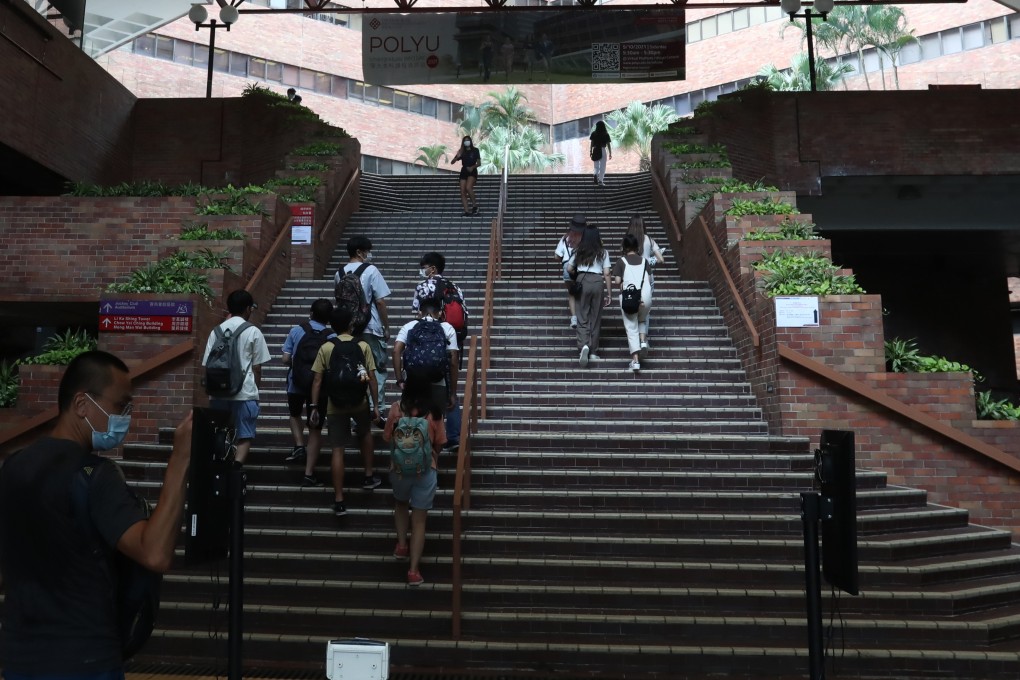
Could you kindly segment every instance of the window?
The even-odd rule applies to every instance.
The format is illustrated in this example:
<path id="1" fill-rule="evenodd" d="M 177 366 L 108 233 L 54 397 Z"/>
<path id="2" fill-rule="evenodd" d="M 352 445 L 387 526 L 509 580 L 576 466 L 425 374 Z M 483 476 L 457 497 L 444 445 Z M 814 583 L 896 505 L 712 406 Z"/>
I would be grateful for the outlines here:
<path id="1" fill-rule="evenodd" d="M 409 97 L 408 93 L 397 90 L 394 90 L 393 99 L 393 107 L 397 109 L 406 111 L 408 108 L 408 101 Z"/>
<path id="2" fill-rule="evenodd" d="M 229 73 L 236 76 L 247 77 L 247 72 L 248 58 L 244 55 L 232 52 L 230 52 L 229 65 Z"/>
<path id="3" fill-rule="evenodd" d="M 283 69 L 282 80 L 283 84 L 290 86 L 297 86 L 299 83 L 299 69 L 297 66 L 282 64 Z"/>
<path id="4" fill-rule="evenodd" d="M 963 48 L 962 32 L 958 29 L 952 29 L 941 34 L 941 42 L 944 55 L 949 55 L 961 52 Z"/>
<path id="5" fill-rule="evenodd" d="M 733 12 L 733 29 L 738 30 L 748 28 L 750 24 L 749 17 L 749 9 L 744 8 Z"/>
<path id="6" fill-rule="evenodd" d="M 392 161 L 392 174 L 397 175 L 404 175 L 408 174 L 408 164 L 401 162 L 396 161 Z"/>
<path id="7" fill-rule="evenodd" d="M 378 100 L 381 105 L 389 107 L 392 106 L 394 99 L 394 92 L 391 88 L 380 86 L 378 89 Z"/>
<path id="8" fill-rule="evenodd" d="M 702 40 L 702 31 L 701 22 L 695 22 L 688 25 L 686 35 L 687 43 L 693 43 Z"/>
<path id="9" fill-rule="evenodd" d="M 348 81 L 346 78 L 339 76 L 331 76 L 332 86 L 332 96 L 346 99 L 348 95 Z"/>
<path id="10" fill-rule="evenodd" d="M 283 78 L 283 65 L 277 62 L 267 60 L 266 65 L 266 79 L 275 82 L 281 82 Z"/>
<path id="11" fill-rule="evenodd" d="M 781 19 L 786 17 L 782 10 L 780 6 L 776 5 L 774 6 L 769 6 L 765 8 L 765 22 Z"/>
<path id="12" fill-rule="evenodd" d="M 298 82 L 298 87 L 309 90 L 313 90 L 315 85 L 315 81 L 317 73 L 313 70 L 303 69 L 299 69 Z"/>
<path id="13" fill-rule="evenodd" d="M 438 112 L 437 116 L 441 121 L 452 122 L 453 120 L 453 106 L 451 102 L 444 101 L 440 100 L 438 103 Z"/>
<path id="14" fill-rule="evenodd" d="M 133 52 L 137 54 L 142 54 L 148 56 L 153 56 L 155 52 L 155 37 L 150 35 L 146 36 L 142 36 L 134 40 L 133 45 Z"/>
<path id="15" fill-rule="evenodd" d="M 361 81 L 348 80 L 348 98 L 355 99 L 364 100 L 364 93 L 365 83 Z"/>
<path id="16" fill-rule="evenodd" d="M 193 43 L 177 40 L 174 46 L 174 52 L 173 59 L 175 62 L 190 66 L 193 62 L 193 54 L 195 46 Z"/>
<path id="17" fill-rule="evenodd" d="M 877 51 L 873 49 L 869 49 L 864 52 L 863 66 L 865 71 L 870 73 L 879 71 L 879 66 L 880 64 Z"/>
<path id="18" fill-rule="evenodd" d="M 423 115 L 433 118 L 437 116 L 437 108 L 438 104 L 437 100 L 431 97 L 424 97 L 422 101 L 423 106 L 422 111 Z"/>
<path id="19" fill-rule="evenodd" d="M 156 41 L 155 56 L 161 59 L 172 60 L 174 51 L 174 39 L 161 36 L 157 36 Z"/>
<path id="20" fill-rule="evenodd" d="M 563 128 L 562 139 L 574 139 L 580 137 L 579 130 L 578 121 L 571 121 L 563 123 Z"/>
<path id="21" fill-rule="evenodd" d="M 320 73 L 316 72 L 314 80 L 314 91 L 324 94 L 330 94 L 332 77 L 328 74 Z"/>
<path id="22" fill-rule="evenodd" d="M 377 173 L 377 159 L 374 157 L 366 155 L 362 155 L 361 159 L 361 163 L 363 172 L 373 173 Z"/>
<path id="23" fill-rule="evenodd" d="M 899 64 L 904 65 L 920 62 L 922 58 L 921 47 L 920 43 L 908 43 L 901 51 L 899 55 Z"/>
<path id="24" fill-rule="evenodd" d="M 207 68 L 209 55 L 208 52 L 208 48 L 206 45 L 194 44 L 193 63 L 194 67 Z"/>
<path id="25" fill-rule="evenodd" d="M 393 161 L 386 159 L 379 158 L 377 161 L 378 168 L 377 172 L 380 174 L 393 174 Z"/>
<path id="26" fill-rule="evenodd" d="M 422 96 L 415 94 L 409 94 L 409 103 L 408 110 L 413 113 L 422 113 Z"/>
<path id="27" fill-rule="evenodd" d="M 1009 40 L 1008 22 L 1004 16 L 1003 18 L 991 21 L 989 28 L 990 42 L 994 44 L 1004 42 Z"/>
<path id="28" fill-rule="evenodd" d="M 248 73 L 253 77 L 262 79 L 266 79 L 266 60 L 250 56 L 248 66 Z"/>
<path id="29" fill-rule="evenodd" d="M 921 38 L 921 51 L 923 59 L 933 59 L 942 56 L 942 47 L 939 34 L 933 34 Z"/>
<path id="30" fill-rule="evenodd" d="M 683 116 L 692 113 L 692 108 L 689 94 L 684 94 L 674 97 L 673 108 L 678 115 Z"/>
<path id="31" fill-rule="evenodd" d="M 731 33 L 733 30 L 733 13 L 727 12 L 717 16 L 718 24 L 718 33 L 721 34 Z"/>
<path id="32" fill-rule="evenodd" d="M 963 49 L 968 50 L 979 48 L 985 46 L 985 28 L 983 24 L 976 24 L 963 27 L 962 32 L 962 39 Z"/>
<path id="33" fill-rule="evenodd" d="M 226 50 L 215 49 L 213 65 L 213 70 L 220 72 L 228 72 L 229 64 L 229 54 Z"/>
<path id="34" fill-rule="evenodd" d="M 765 23 L 766 19 L 765 7 L 752 7 L 748 9 L 748 19 L 751 26 Z"/>
<path id="35" fill-rule="evenodd" d="M 364 88 L 364 101 L 366 102 L 377 103 L 379 99 L 379 86 L 365 83 Z"/>

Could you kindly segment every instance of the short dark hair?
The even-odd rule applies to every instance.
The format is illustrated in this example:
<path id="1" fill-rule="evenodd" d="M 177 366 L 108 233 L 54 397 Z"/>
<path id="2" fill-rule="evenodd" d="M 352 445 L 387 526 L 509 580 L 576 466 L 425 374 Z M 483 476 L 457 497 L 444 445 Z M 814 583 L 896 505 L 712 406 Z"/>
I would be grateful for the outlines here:
<path id="1" fill-rule="evenodd" d="M 351 310 L 345 307 L 335 307 L 330 316 L 330 324 L 334 332 L 338 334 L 343 334 L 348 333 L 351 329 L 353 318 L 353 314 Z"/>
<path id="2" fill-rule="evenodd" d="M 623 237 L 622 244 L 622 250 L 625 252 L 632 251 L 636 251 L 638 248 L 638 239 L 634 234 L 628 233 Z"/>
<path id="3" fill-rule="evenodd" d="M 331 317 L 334 307 L 333 302 L 326 298 L 321 298 L 314 301 L 310 308 L 310 316 L 312 320 L 325 325 L 330 322 Z"/>
<path id="4" fill-rule="evenodd" d="M 358 235 L 350 238 L 347 243 L 347 250 L 349 257 L 355 257 L 358 251 L 371 251 L 372 247 L 372 243 L 368 237 L 363 235 Z"/>
<path id="5" fill-rule="evenodd" d="M 443 302 L 442 297 L 436 296 L 429 296 L 431 297 L 426 297 L 420 300 L 419 304 L 419 308 L 422 313 L 432 312 L 435 313 L 442 311 L 443 307 Z"/>
<path id="6" fill-rule="evenodd" d="M 288 89 L 287 92 L 288 95 L 296 93 L 296 89 L 293 87 L 292 87 Z"/>
<path id="7" fill-rule="evenodd" d="M 228 311 L 231 315 L 236 316 L 243 314 L 247 309 L 255 305 L 252 295 L 246 289 L 240 289 L 232 292 L 228 295 L 227 302 L 227 307 Z"/>
<path id="8" fill-rule="evenodd" d="M 81 353 L 70 362 L 62 377 L 58 391 L 58 407 L 60 414 L 68 411 L 72 406 L 74 395 L 83 391 L 99 396 L 113 381 L 113 370 L 129 373 L 128 367 L 121 359 L 105 351 L 94 350 Z"/>
<path id="9" fill-rule="evenodd" d="M 437 272 L 441 274 L 445 269 L 445 257 L 441 254 L 435 251 L 424 254 L 420 261 L 420 266 L 432 266 L 436 268 Z"/>

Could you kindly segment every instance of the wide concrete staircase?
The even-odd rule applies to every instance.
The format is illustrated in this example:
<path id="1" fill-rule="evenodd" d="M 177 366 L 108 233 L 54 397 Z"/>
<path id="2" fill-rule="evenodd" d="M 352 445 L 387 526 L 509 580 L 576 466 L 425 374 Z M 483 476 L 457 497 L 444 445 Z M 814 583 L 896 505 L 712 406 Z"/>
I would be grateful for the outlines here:
<path id="1" fill-rule="evenodd" d="M 245 655 L 248 670 L 321 670 L 326 640 L 358 636 L 390 640 L 395 677 L 454 677 L 454 671 L 502 671 L 503 677 L 695 678 L 717 676 L 744 678 L 807 677 L 807 643 L 799 492 L 813 488 L 813 457 L 804 440 L 771 436 L 759 413 L 707 283 L 679 280 L 671 252 L 656 271 L 650 350 L 638 375 L 630 373 L 622 324 L 616 303 L 603 316 L 602 362 L 581 370 L 553 248 L 572 214 L 582 212 L 600 229 L 614 259 L 630 214 L 641 213 L 659 244 L 668 242 L 651 204 L 648 175 L 611 175 L 603 189 L 586 176 L 513 176 L 505 230 L 503 278 L 497 282 L 487 416 L 474 439 L 471 510 L 465 512 L 462 636 L 451 637 L 451 497 L 453 456 L 444 457 L 436 505 L 429 515 L 422 588 L 407 589 L 404 564 L 393 560 L 392 506 L 388 489 L 362 492 L 359 455 L 346 453 L 348 517 L 333 517 L 331 489 L 300 489 L 300 468 L 282 463 L 289 448 L 282 364 L 266 368 L 259 436 L 247 469 Z M 826 597 L 830 677 L 1020 678 L 1020 553 L 1005 532 L 969 525 L 965 510 L 928 505 L 922 491 L 889 486 L 881 473 L 858 471 L 861 597 Z M 345 233 L 371 236 L 376 261 L 394 292 L 388 301 L 394 329 L 407 320 L 420 254 L 435 249 L 448 256 L 447 275 L 462 286 L 478 327 L 487 272 L 489 225 L 499 188 L 494 178 L 480 178 L 481 212 L 478 217 L 461 217 L 455 177 L 364 177 L 362 206 Z M 183 568 L 167 577 L 159 629 L 138 663 L 190 664 L 193 669 L 222 667 L 225 651 L 225 570 Z M 310 300 L 332 294 L 331 278 L 289 282 L 263 328 L 276 355 L 290 326 L 305 317 Z M 135 445 L 127 451 L 127 474 L 154 499 L 167 447 Z M 386 469 L 385 447 L 377 440 L 377 465 Z M 331 269 L 348 259 L 340 244 Z"/>

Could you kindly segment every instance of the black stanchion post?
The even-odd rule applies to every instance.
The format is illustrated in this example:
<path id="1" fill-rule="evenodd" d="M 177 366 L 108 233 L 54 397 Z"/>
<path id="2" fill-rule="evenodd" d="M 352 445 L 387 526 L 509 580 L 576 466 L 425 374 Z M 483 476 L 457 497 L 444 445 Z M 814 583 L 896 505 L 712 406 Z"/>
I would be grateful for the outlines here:
<path id="1" fill-rule="evenodd" d="M 804 548 L 809 660 L 809 676 L 811 680 L 824 680 L 824 658 L 821 604 L 821 591 L 819 537 L 819 523 L 821 516 L 821 495 L 814 492 L 801 492 Z"/>
<path id="2" fill-rule="evenodd" d="M 246 488 L 246 475 L 239 463 L 234 462 L 229 474 L 229 492 L 231 505 L 229 567 L 229 613 L 228 636 L 228 680 L 241 680 L 242 676 L 243 563 L 244 499 Z"/>

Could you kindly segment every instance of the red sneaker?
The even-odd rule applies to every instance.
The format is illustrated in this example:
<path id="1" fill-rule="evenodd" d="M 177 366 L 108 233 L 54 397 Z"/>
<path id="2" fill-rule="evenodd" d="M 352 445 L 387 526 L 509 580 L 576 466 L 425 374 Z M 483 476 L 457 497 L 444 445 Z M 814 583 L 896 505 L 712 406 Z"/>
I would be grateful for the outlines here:
<path id="1" fill-rule="evenodd" d="M 398 543 L 395 547 L 393 552 L 393 556 L 399 560 L 407 560 L 409 556 L 409 546 L 406 544 L 402 546 Z"/>
<path id="2" fill-rule="evenodd" d="M 419 571 L 409 571 L 407 574 L 407 580 L 408 586 L 414 587 L 419 586 L 425 582 Z"/>

